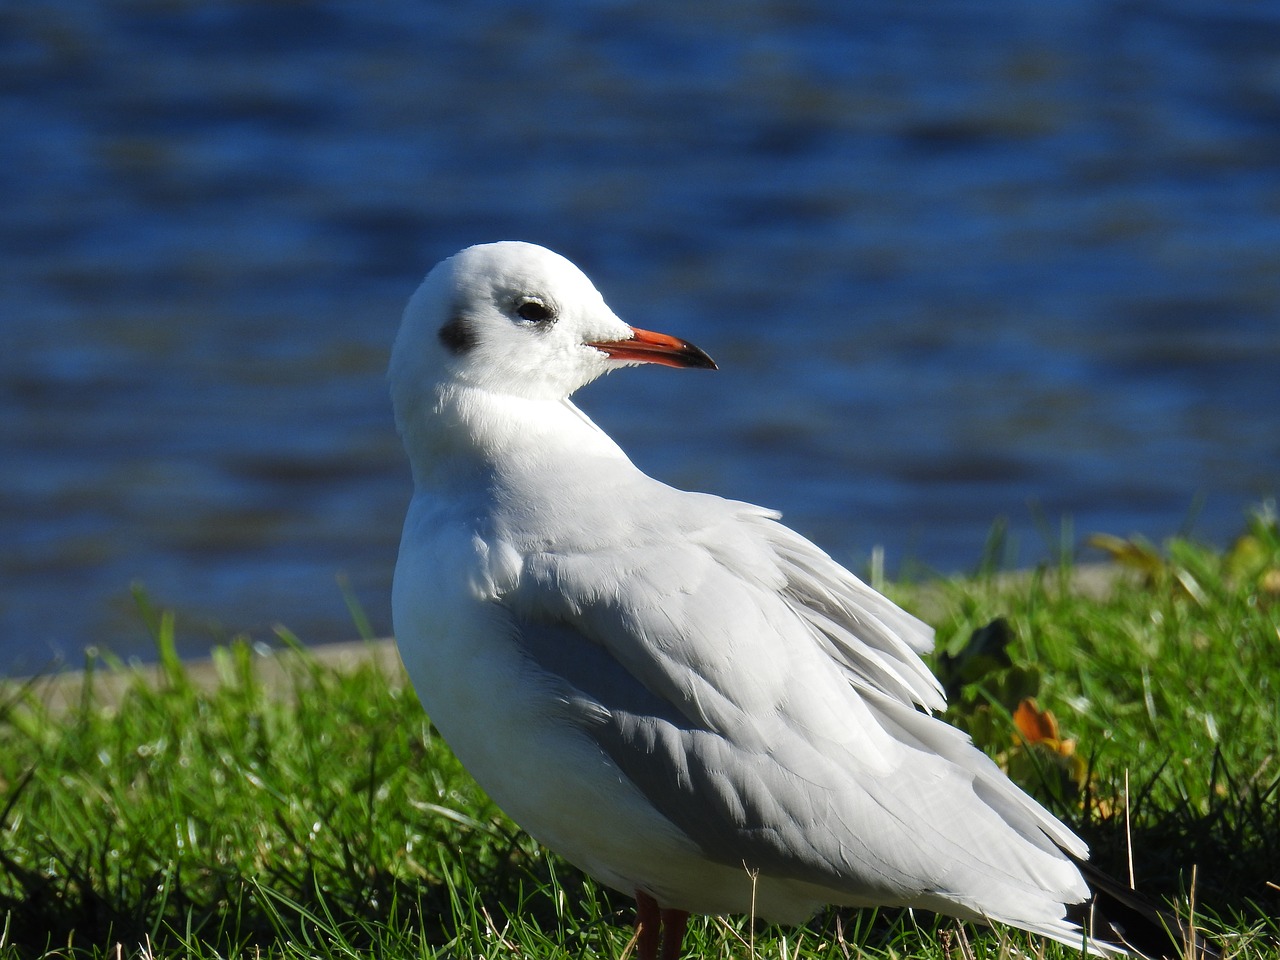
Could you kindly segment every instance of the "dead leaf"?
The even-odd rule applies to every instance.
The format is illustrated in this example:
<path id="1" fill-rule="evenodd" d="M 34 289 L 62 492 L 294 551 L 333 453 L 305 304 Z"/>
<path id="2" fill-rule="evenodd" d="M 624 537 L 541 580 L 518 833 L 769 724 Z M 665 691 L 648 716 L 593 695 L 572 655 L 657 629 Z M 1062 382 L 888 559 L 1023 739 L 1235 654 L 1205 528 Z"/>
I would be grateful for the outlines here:
<path id="1" fill-rule="evenodd" d="M 1060 742 L 1059 728 L 1055 716 L 1049 711 L 1040 711 L 1034 698 L 1027 697 L 1019 703 L 1013 714 L 1013 721 L 1019 732 L 1026 741 L 1033 744 L 1047 741 Z"/>

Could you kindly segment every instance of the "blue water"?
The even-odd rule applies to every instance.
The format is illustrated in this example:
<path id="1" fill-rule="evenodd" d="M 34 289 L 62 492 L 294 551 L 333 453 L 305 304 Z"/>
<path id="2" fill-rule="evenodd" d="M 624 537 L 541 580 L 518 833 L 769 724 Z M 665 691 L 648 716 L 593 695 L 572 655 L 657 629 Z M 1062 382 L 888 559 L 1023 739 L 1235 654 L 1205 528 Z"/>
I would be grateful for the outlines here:
<path id="1" fill-rule="evenodd" d="M 469 242 L 514 237 L 548 244 L 583 265 L 624 319 L 692 339 L 721 361 L 721 373 L 632 370 L 587 389 L 581 402 L 649 471 L 670 481 L 775 506 L 838 557 L 857 566 L 882 544 L 891 568 L 972 569 L 996 518 L 1009 521 L 1009 562 L 1036 563 L 1056 549 L 1062 517 L 1075 538 L 1096 530 L 1160 539 L 1183 530 L 1225 544 L 1280 480 L 1280 4 L 1251 2 L 729 2 L 368 3 L 54 0 L 0 8 L 0 609 L 0 674 L 78 661 L 86 644 L 144 656 L 148 646 L 129 592 L 138 581 L 158 606 L 175 609 L 188 653 L 242 630 L 263 639 L 281 622 L 312 643 L 352 636 L 341 580 L 381 631 L 389 631 L 388 589 L 409 479 L 392 427 L 382 371 L 402 305 L 431 264 Z"/>

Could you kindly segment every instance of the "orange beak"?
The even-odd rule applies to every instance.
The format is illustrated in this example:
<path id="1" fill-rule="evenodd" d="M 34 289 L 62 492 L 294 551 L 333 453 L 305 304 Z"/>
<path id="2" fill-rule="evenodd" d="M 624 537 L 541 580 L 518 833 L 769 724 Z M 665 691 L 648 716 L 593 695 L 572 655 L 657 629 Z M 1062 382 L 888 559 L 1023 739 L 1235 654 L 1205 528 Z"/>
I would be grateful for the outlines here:
<path id="1" fill-rule="evenodd" d="M 585 344 L 605 352 L 610 358 L 623 361 L 656 363 L 679 368 L 694 368 L 717 369 L 717 365 L 704 351 L 687 341 L 667 335 L 632 327 L 632 338 L 623 340 L 590 342 Z"/>

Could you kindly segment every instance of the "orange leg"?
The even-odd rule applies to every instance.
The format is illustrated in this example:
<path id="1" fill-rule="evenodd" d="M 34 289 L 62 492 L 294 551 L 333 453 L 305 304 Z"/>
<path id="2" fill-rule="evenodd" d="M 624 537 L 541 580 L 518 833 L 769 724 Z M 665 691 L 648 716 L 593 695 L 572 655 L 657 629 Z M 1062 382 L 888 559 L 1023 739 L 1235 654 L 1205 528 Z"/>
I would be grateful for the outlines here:
<path id="1" fill-rule="evenodd" d="M 637 936 L 636 949 L 637 960 L 679 960 L 689 915 L 687 911 L 660 908 L 656 900 L 644 892 L 637 890 L 635 896 L 637 902 L 636 921 Z"/>
<path id="2" fill-rule="evenodd" d="M 661 960 L 678 960 L 681 955 L 683 939 L 686 931 L 689 915 L 687 911 L 672 909 L 663 909 L 661 913 L 661 922 L 663 930 L 663 936 Z"/>
<path id="3" fill-rule="evenodd" d="M 658 960 L 658 951 L 660 942 L 661 912 L 655 899 L 636 889 L 635 896 L 637 903 L 636 917 L 637 945 L 636 952 L 637 960 Z"/>

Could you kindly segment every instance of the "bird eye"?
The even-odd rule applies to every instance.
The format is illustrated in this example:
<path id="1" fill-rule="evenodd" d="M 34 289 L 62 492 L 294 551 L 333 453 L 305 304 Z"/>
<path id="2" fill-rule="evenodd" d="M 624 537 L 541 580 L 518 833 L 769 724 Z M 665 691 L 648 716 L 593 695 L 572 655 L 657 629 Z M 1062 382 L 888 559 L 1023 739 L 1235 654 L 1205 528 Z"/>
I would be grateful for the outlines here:
<path id="1" fill-rule="evenodd" d="M 555 319 L 555 314 L 553 310 L 540 300 L 535 298 L 523 298 L 516 303 L 516 314 L 522 319 L 528 322 L 537 324 L 549 322 Z"/>

